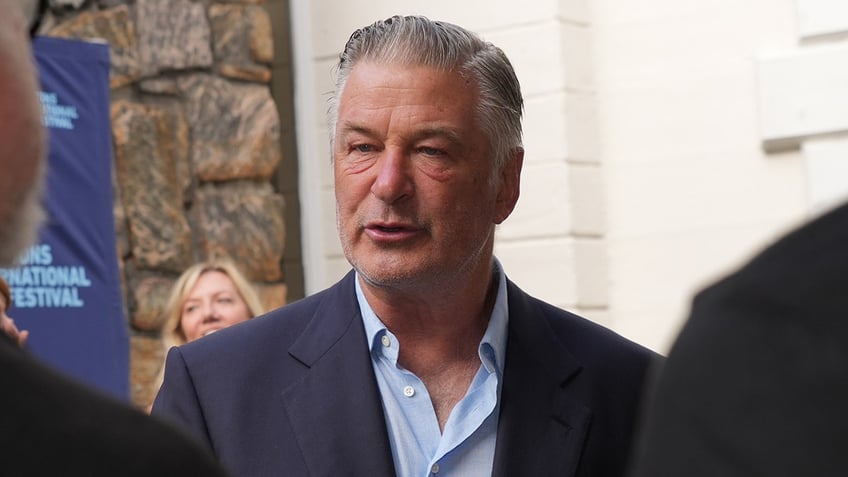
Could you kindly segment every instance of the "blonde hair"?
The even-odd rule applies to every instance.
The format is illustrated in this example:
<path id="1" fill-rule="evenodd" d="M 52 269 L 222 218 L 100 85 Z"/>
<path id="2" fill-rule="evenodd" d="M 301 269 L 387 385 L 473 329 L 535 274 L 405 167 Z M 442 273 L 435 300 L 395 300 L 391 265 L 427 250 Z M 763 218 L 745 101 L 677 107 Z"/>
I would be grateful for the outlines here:
<path id="1" fill-rule="evenodd" d="M 229 277 L 250 312 L 250 318 L 262 314 L 264 310 L 257 293 L 254 288 L 232 262 L 226 259 L 213 259 L 203 262 L 197 263 L 185 270 L 172 287 L 168 300 L 164 309 L 165 321 L 162 331 L 163 340 L 166 350 L 173 346 L 179 346 L 187 342 L 186 338 L 181 326 L 182 307 L 190 292 L 203 274 L 213 271 L 221 272 Z"/>

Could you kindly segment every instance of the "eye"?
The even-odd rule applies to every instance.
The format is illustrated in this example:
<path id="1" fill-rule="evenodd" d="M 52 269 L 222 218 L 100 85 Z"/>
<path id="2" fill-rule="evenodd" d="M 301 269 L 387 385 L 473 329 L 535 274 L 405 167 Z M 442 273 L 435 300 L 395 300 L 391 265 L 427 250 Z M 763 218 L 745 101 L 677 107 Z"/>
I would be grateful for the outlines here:
<path id="1" fill-rule="evenodd" d="M 443 150 L 438 148 L 427 146 L 422 146 L 418 148 L 418 152 L 423 155 L 430 156 L 443 156 L 447 153 Z"/>
<path id="2" fill-rule="evenodd" d="M 357 144 L 352 146 L 352 150 L 361 153 L 366 153 L 373 152 L 375 149 L 373 145 L 369 144 Z"/>
<path id="3" fill-rule="evenodd" d="M 219 303 L 223 303 L 228 304 L 233 303 L 234 300 L 232 298 L 226 297 L 221 297 L 223 298 L 219 298 L 218 301 Z"/>

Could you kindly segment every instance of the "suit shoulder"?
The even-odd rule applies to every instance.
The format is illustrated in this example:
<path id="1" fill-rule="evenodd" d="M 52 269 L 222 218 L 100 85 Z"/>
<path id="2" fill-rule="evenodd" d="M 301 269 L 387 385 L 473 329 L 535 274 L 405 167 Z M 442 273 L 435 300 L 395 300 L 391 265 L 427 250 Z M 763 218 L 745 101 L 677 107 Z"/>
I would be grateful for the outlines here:
<path id="1" fill-rule="evenodd" d="M 796 314 L 803 315 L 806 322 L 830 321 L 831 310 L 844 309 L 846 302 L 844 287 L 848 257 L 848 203 L 831 211 L 787 234 L 757 254 L 740 268 L 698 292 L 692 301 L 692 313 L 689 322 L 696 321 L 735 323 L 739 320 L 766 320 L 789 319 L 794 322 Z M 777 314 L 771 310 L 781 310 Z"/>
<path id="2" fill-rule="evenodd" d="M 316 310 L 327 295 L 328 289 L 318 293 L 267 312 L 261 315 L 246 321 L 221 330 L 200 340 L 183 345 L 183 349 L 190 349 L 196 346 L 200 347 L 207 343 L 225 340 L 234 342 L 259 339 L 272 333 L 277 340 L 284 339 L 286 335 L 296 335 L 305 328 L 313 316 Z"/>
<path id="3" fill-rule="evenodd" d="M 544 315 L 554 331 L 556 336 L 561 340 L 567 340 L 570 348 L 577 346 L 582 349 L 578 344 L 586 344 L 587 350 L 596 350 L 615 355 L 629 356 L 628 355 L 648 357 L 655 355 L 652 351 L 604 326 L 579 315 L 534 298 L 532 298 Z"/>
<path id="4" fill-rule="evenodd" d="M 200 339 L 181 346 L 180 350 L 186 364 L 196 369 L 202 368 L 215 369 L 217 374 L 231 369 L 235 374 L 240 369 L 262 369 L 270 362 L 280 363 L 288 361 L 288 350 L 304 333 L 307 328 L 314 325 L 315 317 L 332 313 L 337 302 L 344 301 L 339 297 L 353 294 L 351 282 L 346 277 L 342 282 L 321 292 L 276 309 L 257 317 L 224 329 Z"/>
<path id="5" fill-rule="evenodd" d="M 525 319 L 538 320 L 540 331 L 549 333 L 558 344 L 558 348 L 573 357 L 583 368 L 582 374 L 601 381 L 613 381 L 625 386 L 624 381 L 633 380 L 629 385 L 635 389 L 640 387 L 645 376 L 652 367 L 663 360 L 661 356 L 647 348 L 624 337 L 602 325 L 533 297 L 515 288 L 519 293 L 512 293 L 510 305 L 510 314 L 512 318 L 514 302 L 517 312 L 528 315 Z M 528 337 L 533 331 L 524 330 Z"/>

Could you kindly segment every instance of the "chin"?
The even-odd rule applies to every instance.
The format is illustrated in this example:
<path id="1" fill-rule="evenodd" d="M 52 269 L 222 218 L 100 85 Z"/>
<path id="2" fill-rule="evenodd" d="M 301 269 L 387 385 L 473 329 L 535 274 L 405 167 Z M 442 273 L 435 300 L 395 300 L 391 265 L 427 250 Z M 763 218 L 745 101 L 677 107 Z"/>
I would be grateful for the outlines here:
<path id="1" fill-rule="evenodd" d="M 416 267 L 407 262 L 402 265 L 394 264 L 369 264 L 365 266 L 360 266 L 354 265 L 354 268 L 361 277 L 368 283 L 373 286 L 383 288 L 407 289 L 433 283 L 440 284 L 444 283 L 445 273 L 438 273 L 430 267 Z"/>

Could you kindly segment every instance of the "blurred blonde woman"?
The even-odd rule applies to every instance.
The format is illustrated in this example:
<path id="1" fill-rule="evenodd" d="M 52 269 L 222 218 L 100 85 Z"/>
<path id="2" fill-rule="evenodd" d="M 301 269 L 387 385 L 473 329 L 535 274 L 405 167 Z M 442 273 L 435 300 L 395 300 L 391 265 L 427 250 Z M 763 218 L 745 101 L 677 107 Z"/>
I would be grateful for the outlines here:
<path id="1" fill-rule="evenodd" d="M 174 284 L 164 310 L 165 322 L 162 330 L 164 346 L 166 350 L 195 340 L 224 328 L 247 320 L 264 312 L 262 305 L 254 288 L 230 260 L 223 259 L 215 259 L 198 263 L 186 269 Z M 158 376 L 157 387 L 161 385 L 164 375 L 164 364 Z"/>
<path id="2" fill-rule="evenodd" d="M 181 345 L 263 313 L 262 305 L 254 288 L 231 261 L 224 259 L 217 259 L 195 264 L 184 271 L 173 286 L 164 310 L 166 319 L 163 329 L 163 339 L 167 348 Z"/>

